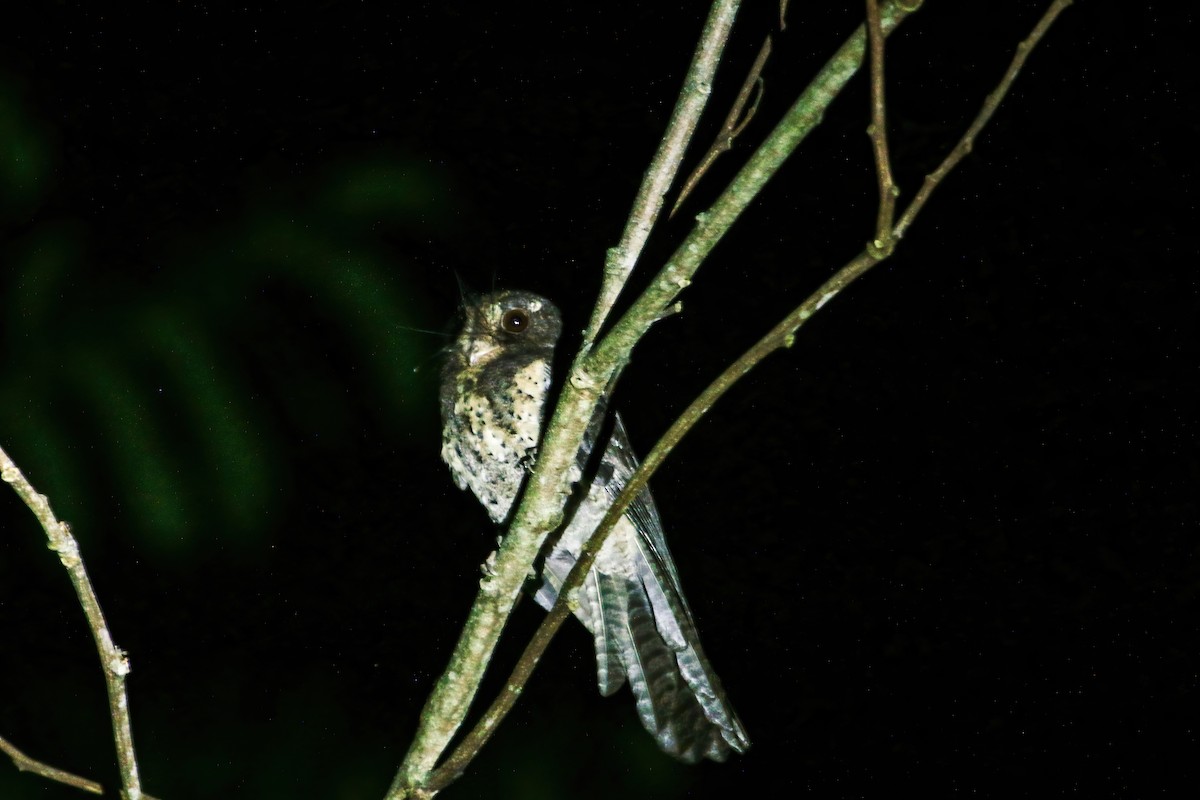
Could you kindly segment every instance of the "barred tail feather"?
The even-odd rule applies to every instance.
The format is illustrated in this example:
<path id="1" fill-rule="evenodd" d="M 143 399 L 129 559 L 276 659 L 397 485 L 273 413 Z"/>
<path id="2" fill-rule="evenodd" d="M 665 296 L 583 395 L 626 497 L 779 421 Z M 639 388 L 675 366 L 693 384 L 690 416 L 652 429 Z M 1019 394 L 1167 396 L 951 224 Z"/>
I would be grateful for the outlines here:
<path id="1" fill-rule="evenodd" d="M 596 611 L 589 626 L 593 631 L 597 662 L 597 675 L 599 691 L 604 696 L 611 696 L 625 683 L 627 672 L 622 659 L 629 622 L 628 593 L 616 585 L 616 580 L 593 569 L 585 582 L 589 596 L 594 594 L 596 598 Z"/>
<path id="2" fill-rule="evenodd" d="M 736 717 L 726 704 L 702 655 L 689 646 L 680 649 L 670 646 L 661 633 L 656 612 L 640 580 L 623 580 L 615 587 L 624 591 L 628 611 L 625 629 L 608 629 L 608 640 L 621 643 L 621 657 L 643 726 L 651 733 L 664 751 L 686 762 L 693 763 L 704 757 L 723 762 L 731 750 L 743 751 L 750 744 Z"/>
<path id="3" fill-rule="evenodd" d="M 669 585 L 659 581 L 668 579 L 653 568 L 653 562 L 644 557 L 638 560 L 641 585 L 653 610 L 656 628 L 663 641 L 673 652 L 677 671 L 687 686 L 696 705 L 694 710 L 702 714 L 715 734 L 719 730 L 720 739 L 712 739 L 710 749 L 701 754 L 715 760 L 724 760 L 730 749 L 743 753 L 750 745 L 749 739 L 739 720 L 726 699 L 718 677 L 704 655 L 697 632 L 683 597 Z"/>

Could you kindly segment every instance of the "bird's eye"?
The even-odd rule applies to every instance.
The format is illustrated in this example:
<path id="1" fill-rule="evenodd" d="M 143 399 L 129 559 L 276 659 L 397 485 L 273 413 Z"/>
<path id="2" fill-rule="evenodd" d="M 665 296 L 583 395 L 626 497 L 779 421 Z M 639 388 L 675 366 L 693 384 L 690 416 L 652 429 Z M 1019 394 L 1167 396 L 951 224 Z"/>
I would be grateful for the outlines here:
<path id="1" fill-rule="evenodd" d="M 525 332 L 528 328 L 530 324 L 530 319 L 529 314 L 525 309 L 519 308 L 515 308 L 507 311 L 503 314 L 500 324 L 502 329 L 507 332 L 515 334 Z"/>

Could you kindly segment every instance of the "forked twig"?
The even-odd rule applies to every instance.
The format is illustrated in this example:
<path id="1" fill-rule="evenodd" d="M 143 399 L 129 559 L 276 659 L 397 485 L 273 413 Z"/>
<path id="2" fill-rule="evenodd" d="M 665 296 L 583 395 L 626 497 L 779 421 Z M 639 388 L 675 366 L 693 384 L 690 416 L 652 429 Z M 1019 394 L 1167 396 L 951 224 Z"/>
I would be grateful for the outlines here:
<path id="1" fill-rule="evenodd" d="M 719 156 L 731 149 L 734 141 L 754 117 L 763 94 L 764 84 L 761 74 L 772 48 L 772 40 L 769 34 L 764 40 L 757 57 L 746 77 L 737 97 L 712 145 L 686 180 L 668 216 L 671 219 L 689 195 Z M 743 112 L 752 92 L 754 99 L 749 111 Z"/>

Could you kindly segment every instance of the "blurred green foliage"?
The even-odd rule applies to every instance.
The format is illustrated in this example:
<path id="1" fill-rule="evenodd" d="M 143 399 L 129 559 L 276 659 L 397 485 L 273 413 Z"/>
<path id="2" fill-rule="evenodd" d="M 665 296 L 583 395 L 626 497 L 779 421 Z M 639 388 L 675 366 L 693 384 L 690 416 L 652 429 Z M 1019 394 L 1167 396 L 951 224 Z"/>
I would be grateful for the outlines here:
<path id="1" fill-rule="evenodd" d="M 299 468 L 287 453 L 296 428 L 339 424 L 349 437 L 365 402 L 388 411 L 377 416 L 398 429 L 408 424 L 414 392 L 427 400 L 429 371 L 413 372 L 435 346 L 404 333 L 404 326 L 428 327 L 420 279 L 389 247 L 385 235 L 440 228 L 447 214 L 445 179 L 427 166 L 380 147 L 329 159 L 285 183 L 247 180 L 239 209 L 222 223 L 208 221 L 156 231 L 130 230 L 129 239 L 146 243 L 128 264 L 97 247 L 96 222 L 54 200 L 56 136 L 52 127 L 37 119 L 10 80 L 0 79 L 0 172 L 0 314 L 0 437 L 40 490 L 49 494 L 61 516 L 90 528 L 113 515 L 155 549 L 185 553 L 203 526 L 205 537 L 224 535 L 228 542 L 253 542 L 264 533 L 263 521 L 285 498 L 290 473 Z M 347 375 L 354 380 L 357 400 L 345 400 Z M 245 171 L 252 179 L 263 172 L 252 165 Z"/>
<path id="2" fill-rule="evenodd" d="M 23 97 L 24 89 L 14 77 L 0 73 L 0 183 L 0 222 L 23 219 L 33 211 L 48 191 L 55 164 L 54 158 L 56 147 L 53 131 L 30 113 Z"/>

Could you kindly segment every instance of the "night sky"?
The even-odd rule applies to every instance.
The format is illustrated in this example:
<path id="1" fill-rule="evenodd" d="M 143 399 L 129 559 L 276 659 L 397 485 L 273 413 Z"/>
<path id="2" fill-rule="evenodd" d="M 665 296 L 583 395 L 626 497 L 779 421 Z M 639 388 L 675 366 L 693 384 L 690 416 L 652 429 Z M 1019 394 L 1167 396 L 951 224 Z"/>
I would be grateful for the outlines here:
<path id="1" fill-rule="evenodd" d="M 117 643 L 131 653 L 130 700 L 145 790 L 159 798 L 382 798 L 410 741 L 423 701 L 445 665 L 498 531 L 440 462 L 437 375 L 461 289 L 526 288 L 555 299 L 568 321 L 562 349 L 575 346 L 639 181 L 667 120 L 707 7 L 703 2 L 593 4 L 346 3 L 342 4 L 40 3 L 0 30 L 0 442 L 76 533 Z M 1147 797 L 1197 780 L 1200 675 L 1200 284 L 1197 279 L 1195 11 L 1080 0 L 1059 19 L 970 155 L 935 195 L 895 255 L 818 313 L 789 350 L 773 355 L 716 405 L 653 480 L 654 493 L 707 652 L 755 745 L 723 765 L 682 766 L 660 753 L 638 723 L 630 694 L 598 697 L 590 636 L 574 621 L 562 630 L 510 717 L 447 798 L 890 797 L 902 789 L 925 795 Z M 700 389 L 872 238 L 876 206 L 865 80 L 859 75 L 696 276 L 679 314 L 660 322 L 639 347 L 612 400 L 643 454 Z M 7 489 L 0 499 L 0 735 L 33 756 L 117 788 L 106 702 L 93 644 L 70 585 L 31 515 Z M 962 132 L 1049 0 L 983 4 L 930 0 L 889 42 L 889 119 L 894 165 L 904 204 Z M 857 3 L 793 3 L 768 65 L 759 113 L 676 218 L 659 226 L 629 289 L 642 287 L 863 14 Z M 745 3 L 686 170 L 711 142 L 765 34 L 777 28 L 775 3 Z M 543 613 L 526 599 L 511 621 L 483 692 L 492 697 Z M 0 800 L 85 797 L 0 763 Z"/>

